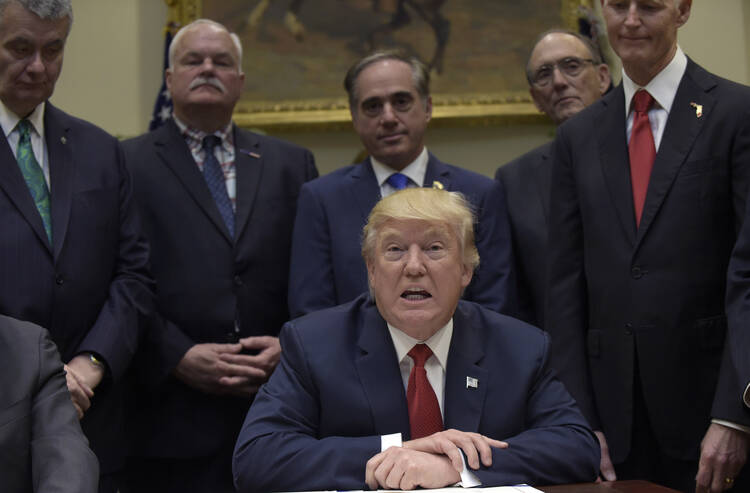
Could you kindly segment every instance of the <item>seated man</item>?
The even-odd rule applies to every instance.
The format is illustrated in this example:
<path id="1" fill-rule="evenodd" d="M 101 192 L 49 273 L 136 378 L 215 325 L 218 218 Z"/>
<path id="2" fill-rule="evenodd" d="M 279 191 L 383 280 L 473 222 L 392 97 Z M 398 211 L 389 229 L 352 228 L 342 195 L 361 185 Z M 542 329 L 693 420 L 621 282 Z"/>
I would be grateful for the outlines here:
<path id="1" fill-rule="evenodd" d="M 27 492 L 96 493 L 99 476 L 99 464 L 82 431 L 66 383 L 66 377 L 59 354 L 47 331 L 34 324 L 0 315 L 0 407 L 0 489 L 5 492 Z"/>
<path id="2" fill-rule="evenodd" d="M 460 298 L 479 261 L 473 230 L 474 217 L 460 193 L 413 187 L 385 197 L 374 207 L 364 228 L 362 254 L 366 263 L 371 294 L 364 294 L 349 303 L 314 313 L 287 323 L 281 331 L 282 358 L 279 365 L 250 408 L 235 448 L 233 466 L 235 483 L 240 491 L 349 490 L 368 488 L 435 488 L 459 483 L 463 485 L 542 484 L 593 481 L 598 474 L 599 444 L 569 394 L 547 367 L 549 341 L 543 331 Z"/>

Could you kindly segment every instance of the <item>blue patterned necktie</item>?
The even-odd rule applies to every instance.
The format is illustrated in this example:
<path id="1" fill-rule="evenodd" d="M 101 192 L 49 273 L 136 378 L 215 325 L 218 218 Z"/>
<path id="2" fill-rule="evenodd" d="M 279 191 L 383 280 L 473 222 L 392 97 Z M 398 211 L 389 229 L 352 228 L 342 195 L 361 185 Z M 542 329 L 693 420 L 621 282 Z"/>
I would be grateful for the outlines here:
<path id="1" fill-rule="evenodd" d="M 397 172 L 392 174 L 387 178 L 386 182 L 392 187 L 396 190 L 401 190 L 407 187 L 409 182 L 409 178 L 405 175 Z"/>
<path id="2" fill-rule="evenodd" d="M 202 142 L 202 146 L 205 156 L 203 167 L 203 175 L 212 196 L 217 206 L 221 216 L 229 231 L 231 237 L 234 237 L 234 228 L 235 224 L 233 208 L 227 190 L 224 174 L 220 164 L 216 158 L 214 152 L 214 148 L 221 143 L 221 139 L 217 136 L 213 135 L 207 135 Z"/>
<path id="3" fill-rule="evenodd" d="M 52 233 L 50 203 L 50 193 L 41 167 L 33 154 L 30 137 L 31 125 L 28 120 L 23 119 L 16 125 L 19 135 L 16 157 L 17 161 L 38 211 L 41 217 L 48 240 L 52 245 Z"/>

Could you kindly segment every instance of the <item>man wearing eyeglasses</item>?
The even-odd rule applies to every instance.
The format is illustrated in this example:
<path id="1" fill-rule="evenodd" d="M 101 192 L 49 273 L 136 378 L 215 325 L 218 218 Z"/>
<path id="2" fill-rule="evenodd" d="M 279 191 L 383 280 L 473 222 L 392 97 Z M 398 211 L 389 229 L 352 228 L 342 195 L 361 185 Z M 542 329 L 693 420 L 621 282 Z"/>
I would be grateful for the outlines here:
<path id="1" fill-rule="evenodd" d="M 550 263 L 546 327 L 552 338 L 552 362 L 598 435 L 602 446 L 602 476 L 607 479 L 647 479 L 682 491 L 717 492 L 734 487 L 736 491 L 750 491 L 746 474 L 739 475 L 748 453 L 750 416 L 743 406 L 725 342 L 727 330 L 725 291 L 728 261 L 742 221 L 750 177 L 750 88 L 719 78 L 688 59 L 677 44 L 677 30 L 689 20 L 691 0 L 601 0 L 610 42 L 623 63 L 623 84 L 559 127 L 554 147 L 549 237 Z"/>
<path id="2" fill-rule="evenodd" d="M 528 322 L 542 327 L 544 322 L 544 306 L 546 278 L 546 266 L 543 260 L 547 255 L 547 230 L 548 224 L 552 142 L 540 146 L 498 169 L 495 178 L 503 184 L 512 232 L 516 279 L 518 283 L 519 317 Z M 526 73 L 531 95 L 538 109 L 548 115 L 553 122 L 558 125 L 597 100 L 606 92 L 611 83 L 608 66 L 603 62 L 598 50 L 588 38 L 569 30 L 556 29 L 542 33 L 531 51 L 526 68 Z"/>
<path id="3" fill-rule="evenodd" d="M 397 51 L 384 51 L 371 54 L 358 61 L 349 69 L 344 82 L 348 95 L 353 125 L 369 155 L 363 162 L 345 167 L 303 185 L 299 198 L 293 236 L 289 289 L 289 306 L 292 317 L 349 302 L 368 289 L 366 268 L 360 254 L 360 233 L 372 208 L 380 199 L 403 187 L 430 187 L 462 192 L 469 200 L 477 213 L 477 247 L 483 259 L 472 282 L 464 292 L 464 298 L 505 314 L 516 313 L 515 284 L 512 278 L 512 259 L 510 231 L 501 185 L 482 175 L 441 162 L 424 145 L 425 132 L 432 115 L 432 103 L 429 91 L 429 71 L 420 61 Z"/>

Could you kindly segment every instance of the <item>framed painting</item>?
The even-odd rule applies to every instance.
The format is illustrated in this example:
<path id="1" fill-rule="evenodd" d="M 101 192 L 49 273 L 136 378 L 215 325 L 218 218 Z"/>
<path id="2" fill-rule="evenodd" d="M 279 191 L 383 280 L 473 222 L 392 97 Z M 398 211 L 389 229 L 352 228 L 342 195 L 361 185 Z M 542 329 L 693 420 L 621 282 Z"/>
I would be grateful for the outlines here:
<path id="1" fill-rule="evenodd" d="M 553 27 L 578 28 L 579 20 L 593 19 L 593 0 L 187 0 L 165 0 L 169 8 L 169 25 L 180 26 L 200 17 L 216 20 L 238 34 L 244 49 L 242 64 L 246 75 L 244 93 L 235 110 L 234 121 L 243 126 L 263 128 L 285 127 L 289 128 L 348 125 L 350 118 L 343 83 L 345 72 L 354 61 L 374 49 L 399 47 L 418 56 L 430 66 L 434 119 L 437 123 L 458 121 L 469 125 L 494 122 L 545 121 L 532 104 L 523 70 L 529 48 L 540 32 Z"/>

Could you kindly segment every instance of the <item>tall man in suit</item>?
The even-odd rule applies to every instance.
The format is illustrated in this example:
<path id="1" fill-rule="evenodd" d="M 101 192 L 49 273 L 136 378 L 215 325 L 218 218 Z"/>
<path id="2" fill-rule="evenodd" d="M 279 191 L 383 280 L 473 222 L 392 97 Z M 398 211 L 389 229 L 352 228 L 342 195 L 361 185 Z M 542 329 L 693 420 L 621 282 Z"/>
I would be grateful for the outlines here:
<path id="1" fill-rule="evenodd" d="M 347 304 L 314 313 L 287 323 L 281 333 L 282 361 L 251 407 L 235 447 L 234 474 L 239 491 L 288 491 L 439 488 L 461 482 L 462 486 L 516 484 L 520 483 L 545 484 L 590 481 L 596 477 L 599 454 L 598 443 L 567 391 L 547 367 L 548 338 L 538 329 L 460 298 L 479 261 L 473 230 L 474 218 L 467 201 L 458 193 L 426 188 L 411 188 L 387 196 L 373 208 L 363 232 L 362 255 L 366 264 L 371 295 L 366 292 Z"/>
<path id="2" fill-rule="evenodd" d="M 361 230 L 371 209 L 379 199 L 398 189 L 411 186 L 435 187 L 463 192 L 478 211 L 477 244 L 483 259 L 473 282 L 465 291 L 465 297 L 500 312 L 515 312 L 515 302 L 510 233 L 501 185 L 486 177 L 439 161 L 424 145 L 424 135 L 433 110 L 429 90 L 429 71 L 417 59 L 395 52 L 377 52 L 360 60 L 349 69 L 344 82 L 348 94 L 353 126 L 370 156 L 361 163 L 339 169 L 304 186 L 300 195 L 293 240 L 289 301 L 291 315 L 296 316 L 352 300 L 367 289 L 367 273 L 359 253 Z"/>
<path id="3" fill-rule="evenodd" d="M 724 350 L 727 322 L 724 309 L 727 263 L 742 219 L 750 175 L 750 89 L 712 75 L 687 58 L 677 44 L 677 30 L 689 19 L 691 0 L 625 1 L 601 0 L 611 44 L 623 63 L 623 84 L 559 127 L 554 150 L 550 226 L 550 277 L 547 325 L 553 341 L 553 363 L 599 436 L 602 446 L 602 473 L 605 479 L 643 477 L 685 491 L 720 491 L 740 482 L 737 476 L 747 456 L 749 419 L 734 391 L 736 387 Z"/>
<path id="4" fill-rule="evenodd" d="M 544 308 L 547 277 L 546 267 L 548 230 L 549 200 L 552 166 L 551 156 L 553 143 L 549 142 L 498 168 L 495 178 L 503 184 L 511 226 L 516 278 L 518 284 L 519 318 L 540 327 L 544 327 Z M 531 51 L 526 68 L 526 72 L 530 93 L 538 109 L 548 115 L 557 126 L 597 100 L 605 93 L 611 83 L 608 66 L 604 63 L 598 50 L 589 39 L 572 31 L 555 29 L 542 33 Z"/>
<path id="5" fill-rule="evenodd" d="M 0 475 L 4 492 L 23 492 L 96 493 L 99 467 L 95 456 L 88 446 L 66 386 L 66 378 L 58 351 L 46 330 L 34 324 L 0 315 L 0 427 Z"/>
<path id="6" fill-rule="evenodd" d="M 143 213 L 145 231 L 152 245 L 151 263 L 158 287 L 157 300 L 158 315 L 143 353 L 142 368 L 149 383 L 143 390 L 138 406 L 132 477 L 134 491 L 174 491 L 217 492 L 232 491 L 231 452 L 242 420 L 259 385 L 267 379 L 279 359 L 280 347 L 276 335 L 289 316 L 286 299 L 292 228 L 300 186 L 317 175 L 312 154 L 298 146 L 238 129 L 232 122 L 232 111 L 241 94 L 245 76 L 241 69 L 242 51 L 239 39 L 220 24 L 207 20 L 198 20 L 181 29 L 171 43 L 166 81 L 174 106 L 174 118 L 160 128 L 124 144 L 127 162 L 132 168 L 136 201 Z"/>
<path id="7" fill-rule="evenodd" d="M 83 428 L 101 464 L 102 491 L 115 491 L 114 477 L 124 464 L 123 405 L 121 381 L 138 344 L 138 315 L 149 311 L 153 302 L 153 287 L 147 271 L 148 251 L 131 204 L 131 185 L 117 140 L 93 125 L 68 115 L 47 102 L 62 67 L 63 53 L 72 18 L 71 0 L 0 0 L 0 165 L 0 313 L 47 327 L 66 364 L 68 386 Z"/>

